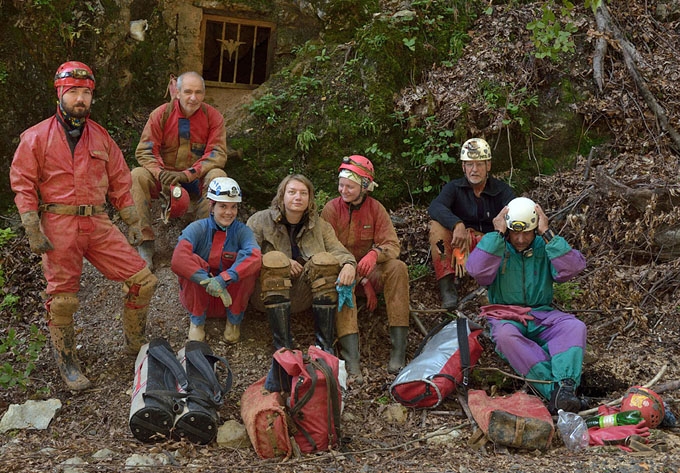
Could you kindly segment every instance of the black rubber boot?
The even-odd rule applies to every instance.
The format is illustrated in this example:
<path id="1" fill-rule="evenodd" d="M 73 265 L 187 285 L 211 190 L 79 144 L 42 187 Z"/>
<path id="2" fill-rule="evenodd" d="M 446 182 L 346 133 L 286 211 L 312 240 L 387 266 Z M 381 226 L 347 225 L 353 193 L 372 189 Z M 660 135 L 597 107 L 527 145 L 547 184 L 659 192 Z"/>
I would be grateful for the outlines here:
<path id="1" fill-rule="evenodd" d="M 290 328 L 290 313 L 291 305 L 289 301 L 266 305 L 266 309 L 273 338 L 273 343 L 275 350 L 285 347 L 292 348 L 293 343 Z M 265 388 L 271 392 L 289 391 L 291 389 L 289 376 L 276 360 L 272 358 L 272 364 L 265 382 Z"/>
<path id="2" fill-rule="evenodd" d="M 556 414 L 559 409 L 562 409 L 563 411 L 577 413 L 581 408 L 581 400 L 576 396 L 575 391 L 576 389 L 574 380 L 570 379 L 562 379 L 559 383 L 556 389 L 553 390 L 549 404 L 549 406 L 551 413 Z"/>
<path id="3" fill-rule="evenodd" d="M 316 297 L 312 306 L 314 318 L 316 342 L 319 347 L 327 353 L 334 354 L 333 346 L 335 341 L 336 334 L 336 323 L 337 303 L 327 298 L 321 298 L 318 301 Z"/>
<path id="4" fill-rule="evenodd" d="M 397 374 L 405 365 L 405 354 L 407 342 L 408 327 L 402 326 L 392 326 L 389 328 L 391 343 L 391 351 L 390 360 L 388 366 L 388 373 L 393 374 Z"/>
<path id="5" fill-rule="evenodd" d="M 360 365 L 359 344 L 359 336 L 358 332 L 353 334 L 345 335 L 339 339 L 340 347 L 340 356 L 345 360 L 345 364 L 348 375 L 353 378 L 357 384 L 363 384 L 363 378 Z"/>
<path id="6" fill-rule="evenodd" d="M 453 273 L 445 276 L 439 280 L 439 285 L 442 302 L 442 308 L 449 310 L 453 310 L 457 308 L 458 302 L 458 296 Z"/>

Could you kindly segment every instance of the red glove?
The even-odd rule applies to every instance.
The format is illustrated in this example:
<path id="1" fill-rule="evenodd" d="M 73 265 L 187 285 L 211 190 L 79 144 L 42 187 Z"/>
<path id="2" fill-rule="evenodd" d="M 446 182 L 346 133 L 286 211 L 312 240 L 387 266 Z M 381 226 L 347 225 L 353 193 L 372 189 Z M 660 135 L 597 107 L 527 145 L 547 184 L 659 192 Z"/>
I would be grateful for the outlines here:
<path id="1" fill-rule="evenodd" d="M 371 250 L 360 260 L 357 266 L 357 271 L 360 277 L 364 277 L 368 276 L 375 268 L 377 261 L 378 256 L 377 251 Z"/>
<path id="2" fill-rule="evenodd" d="M 590 440 L 588 444 L 592 446 L 605 445 L 615 445 L 626 451 L 632 451 L 627 447 L 628 443 L 629 437 L 634 436 L 645 438 L 649 437 L 649 429 L 646 425 L 645 420 L 636 425 L 626 425 L 601 428 L 593 427 L 588 430 Z"/>
<path id="3" fill-rule="evenodd" d="M 519 322 L 526 326 L 528 320 L 532 320 L 535 318 L 531 315 L 529 315 L 531 308 L 512 305 L 493 304 L 481 307 L 481 316 L 498 320 L 511 320 Z"/>
<path id="4" fill-rule="evenodd" d="M 364 278 L 362 281 L 362 287 L 367 299 L 367 307 L 370 312 L 373 312 L 377 307 L 377 297 L 374 289 L 372 285 L 368 279 Z"/>

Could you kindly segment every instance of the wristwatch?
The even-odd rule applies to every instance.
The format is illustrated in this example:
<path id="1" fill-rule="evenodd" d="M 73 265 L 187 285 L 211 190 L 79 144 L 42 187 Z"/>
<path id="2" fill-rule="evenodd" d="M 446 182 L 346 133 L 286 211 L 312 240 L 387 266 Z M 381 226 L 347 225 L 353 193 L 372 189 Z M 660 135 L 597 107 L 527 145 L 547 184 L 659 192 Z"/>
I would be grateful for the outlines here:
<path id="1" fill-rule="evenodd" d="M 555 235 L 552 229 L 549 228 L 541 235 L 545 243 L 549 243 L 554 237 Z"/>

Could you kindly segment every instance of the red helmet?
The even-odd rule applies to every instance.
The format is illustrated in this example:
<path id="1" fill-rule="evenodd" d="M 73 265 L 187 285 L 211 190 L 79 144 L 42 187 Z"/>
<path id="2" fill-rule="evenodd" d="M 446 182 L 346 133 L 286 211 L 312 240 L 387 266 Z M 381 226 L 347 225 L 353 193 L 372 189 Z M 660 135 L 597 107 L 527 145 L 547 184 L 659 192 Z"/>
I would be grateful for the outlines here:
<path id="1" fill-rule="evenodd" d="M 164 222 L 168 223 L 169 219 L 182 217 L 188 210 L 190 202 L 190 197 L 187 191 L 181 186 L 171 186 L 170 191 L 170 197 L 166 201 L 161 211 L 161 215 Z"/>
<path id="2" fill-rule="evenodd" d="M 344 169 L 351 171 L 362 177 L 368 178 L 372 182 L 374 178 L 374 167 L 370 160 L 363 156 L 357 155 L 353 155 L 348 157 L 344 157 L 343 161 L 338 170 L 341 171 Z"/>
<path id="3" fill-rule="evenodd" d="M 648 428 L 656 428 L 664 418 L 665 412 L 663 401 L 659 395 L 650 389 L 640 386 L 634 386 L 629 388 L 622 401 L 621 407 L 621 411 L 639 410 L 646 421 Z"/>
<path id="4" fill-rule="evenodd" d="M 55 73 L 54 82 L 55 89 L 62 86 L 71 87 L 85 87 L 95 90 L 95 79 L 92 71 L 89 66 L 81 62 L 75 61 L 69 61 L 62 64 Z"/>

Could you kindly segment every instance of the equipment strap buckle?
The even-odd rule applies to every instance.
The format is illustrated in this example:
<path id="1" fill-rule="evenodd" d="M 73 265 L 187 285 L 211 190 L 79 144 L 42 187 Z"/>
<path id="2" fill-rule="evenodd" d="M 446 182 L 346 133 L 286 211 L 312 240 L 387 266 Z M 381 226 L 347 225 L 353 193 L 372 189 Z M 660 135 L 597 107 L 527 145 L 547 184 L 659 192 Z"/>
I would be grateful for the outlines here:
<path id="1" fill-rule="evenodd" d="M 82 216 L 92 216 L 94 212 L 94 209 L 92 205 L 79 205 L 77 208 L 77 214 L 75 215 Z"/>

